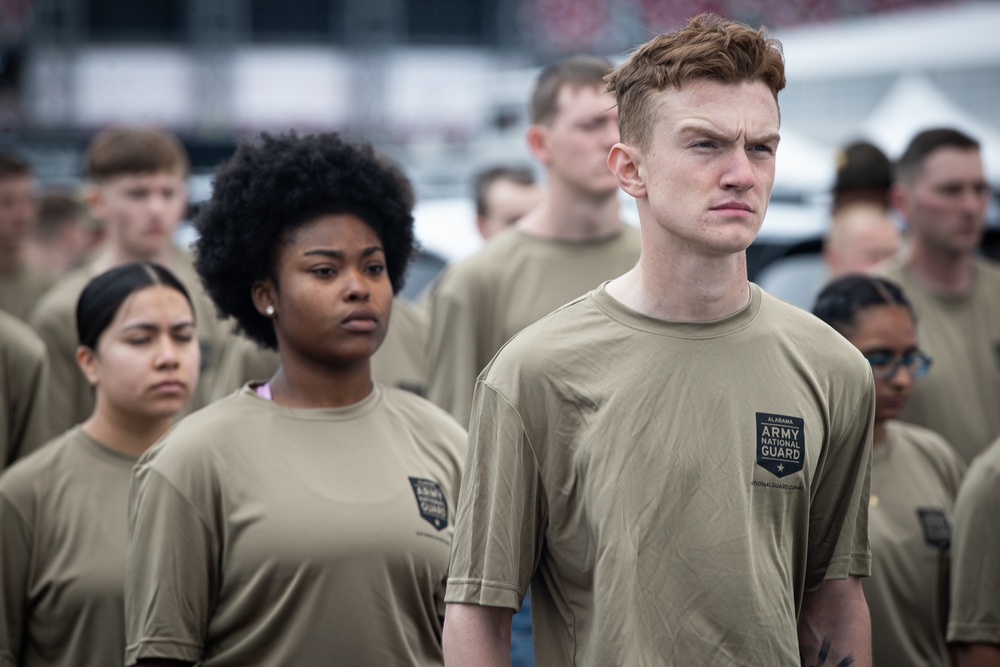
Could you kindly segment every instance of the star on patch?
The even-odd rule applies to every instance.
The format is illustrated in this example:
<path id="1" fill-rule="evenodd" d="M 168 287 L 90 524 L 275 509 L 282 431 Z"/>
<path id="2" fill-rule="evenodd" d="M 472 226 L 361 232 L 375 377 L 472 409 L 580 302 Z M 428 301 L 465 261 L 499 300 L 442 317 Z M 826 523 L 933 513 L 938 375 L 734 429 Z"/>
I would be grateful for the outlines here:
<path id="1" fill-rule="evenodd" d="M 783 472 L 784 471 L 784 467 L 783 464 L 779 464 L 777 467 L 777 469 L 779 472 Z"/>

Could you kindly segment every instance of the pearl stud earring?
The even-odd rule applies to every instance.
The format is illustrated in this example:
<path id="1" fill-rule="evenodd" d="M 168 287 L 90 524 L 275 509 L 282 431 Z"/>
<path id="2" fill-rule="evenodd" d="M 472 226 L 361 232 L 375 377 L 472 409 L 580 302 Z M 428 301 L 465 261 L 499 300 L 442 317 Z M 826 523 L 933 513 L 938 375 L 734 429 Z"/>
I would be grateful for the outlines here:
<path id="1" fill-rule="evenodd" d="M 265 314 L 269 317 L 273 317 L 275 313 L 275 310 L 272 304 L 265 307 Z"/>

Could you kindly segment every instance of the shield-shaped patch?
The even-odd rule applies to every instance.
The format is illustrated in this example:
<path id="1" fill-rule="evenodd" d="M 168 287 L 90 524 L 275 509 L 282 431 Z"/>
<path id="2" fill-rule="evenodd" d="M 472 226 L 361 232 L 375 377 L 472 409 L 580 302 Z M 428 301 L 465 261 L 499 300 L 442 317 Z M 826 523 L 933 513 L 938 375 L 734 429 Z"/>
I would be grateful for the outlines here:
<path id="1" fill-rule="evenodd" d="M 408 477 L 417 501 L 421 517 L 440 531 L 448 526 L 448 508 L 446 496 L 438 483 L 431 480 L 413 477 Z"/>
<path id="2" fill-rule="evenodd" d="M 923 531 L 925 542 L 929 545 L 942 552 L 947 552 L 950 546 L 951 525 L 943 509 L 937 508 L 918 508 L 917 512 Z"/>
<path id="3" fill-rule="evenodd" d="M 805 452 L 804 441 L 804 420 L 801 418 L 775 414 L 756 412 L 757 464 L 775 476 L 781 478 L 800 471 L 803 466 Z"/>

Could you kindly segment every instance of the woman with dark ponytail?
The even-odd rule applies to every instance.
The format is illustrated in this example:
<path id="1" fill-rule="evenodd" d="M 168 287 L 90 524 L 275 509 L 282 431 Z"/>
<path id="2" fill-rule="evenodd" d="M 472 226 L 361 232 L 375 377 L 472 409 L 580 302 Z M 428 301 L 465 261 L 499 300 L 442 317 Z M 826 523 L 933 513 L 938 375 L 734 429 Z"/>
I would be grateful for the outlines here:
<path id="1" fill-rule="evenodd" d="M 871 578 L 862 581 L 871 615 L 874 666 L 906 665 L 944 667 L 950 664 L 944 631 L 947 619 L 950 533 L 953 506 L 966 467 L 952 447 L 933 431 L 897 420 L 907 402 L 914 382 L 931 370 L 931 359 L 919 350 L 914 313 L 908 299 L 897 285 L 880 277 L 849 275 L 828 284 L 819 295 L 813 312 L 854 344 L 870 362 L 875 380 L 876 403 L 869 525 L 873 562 Z"/>
<path id="2" fill-rule="evenodd" d="M 200 356 L 190 296 L 169 270 L 148 262 L 121 265 L 92 279 L 78 299 L 76 314 L 78 341 L 76 360 L 95 392 L 95 409 L 88 419 L 11 467 L 0 481 L 0 664 L 22 667 L 105 667 L 124 664 L 124 570 L 128 520 L 127 500 L 132 468 L 137 458 L 165 433 L 197 385 Z"/>

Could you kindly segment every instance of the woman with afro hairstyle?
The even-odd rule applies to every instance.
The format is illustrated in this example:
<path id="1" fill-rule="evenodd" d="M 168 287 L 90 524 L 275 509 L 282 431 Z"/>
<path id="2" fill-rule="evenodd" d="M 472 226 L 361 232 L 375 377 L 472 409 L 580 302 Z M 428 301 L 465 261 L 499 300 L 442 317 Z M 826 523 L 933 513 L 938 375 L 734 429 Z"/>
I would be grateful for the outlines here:
<path id="1" fill-rule="evenodd" d="M 216 174 L 212 198 L 199 217 L 196 268 L 222 316 L 233 316 L 240 330 L 259 344 L 277 349 L 281 364 L 269 382 L 253 383 L 181 421 L 136 465 L 130 508 L 130 537 L 126 571 L 126 665 L 166 665 L 440 665 L 443 604 L 453 520 L 465 450 L 465 433 L 446 413 L 412 393 L 374 384 L 369 360 L 386 335 L 394 292 L 399 291 L 414 244 L 411 188 L 400 170 L 365 145 L 353 145 L 332 134 L 301 136 L 291 133 L 244 142 Z"/>
<path id="2" fill-rule="evenodd" d="M 863 275 L 849 275 L 829 283 L 819 294 L 813 312 L 857 347 L 872 365 L 876 404 L 874 420 L 869 519 L 872 556 L 871 577 L 862 581 L 871 616 L 873 665 L 878 665 L 943 666 L 951 665 L 945 635 L 948 612 L 948 591 L 952 514 L 966 465 L 952 447 L 934 431 L 898 420 L 916 381 L 931 369 L 931 359 L 919 350 L 915 318 L 911 304 L 899 286 L 885 278 Z"/>

